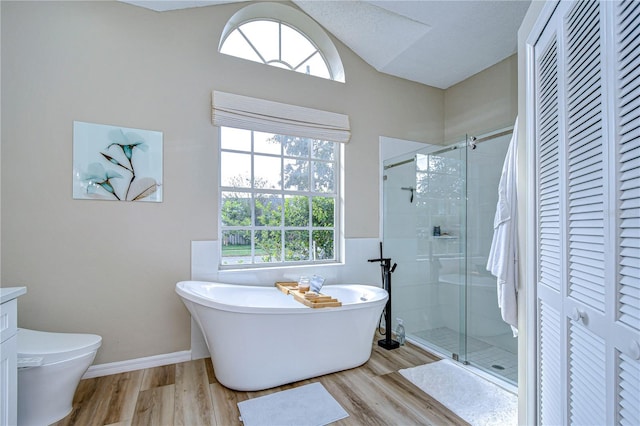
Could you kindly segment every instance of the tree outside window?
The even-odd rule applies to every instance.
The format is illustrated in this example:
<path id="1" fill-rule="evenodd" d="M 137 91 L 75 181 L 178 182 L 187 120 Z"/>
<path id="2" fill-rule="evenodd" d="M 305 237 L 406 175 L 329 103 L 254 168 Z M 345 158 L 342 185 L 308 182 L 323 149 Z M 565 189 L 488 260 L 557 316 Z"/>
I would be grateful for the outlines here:
<path id="1" fill-rule="evenodd" d="M 292 136 L 271 134 L 221 127 L 221 203 L 220 225 L 222 240 L 222 265 L 240 265 L 325 262 L 336 260 L 336 237 L 337 172 L 338 152 L 336 143 Z"/>

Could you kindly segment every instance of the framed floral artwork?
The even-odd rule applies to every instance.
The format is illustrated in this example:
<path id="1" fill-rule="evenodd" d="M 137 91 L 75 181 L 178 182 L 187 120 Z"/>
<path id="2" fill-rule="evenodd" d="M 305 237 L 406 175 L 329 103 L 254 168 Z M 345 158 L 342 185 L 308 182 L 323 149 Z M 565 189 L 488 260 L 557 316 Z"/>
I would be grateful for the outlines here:
<path id="1" fill-rule="evenodd" d="M 92 199 L 125 201 L 162 202 L 163 150 L 163 133 L 158 131 L 136 129 L 107 125 L 74 121 L 73 126 L 73 199 Z"/>

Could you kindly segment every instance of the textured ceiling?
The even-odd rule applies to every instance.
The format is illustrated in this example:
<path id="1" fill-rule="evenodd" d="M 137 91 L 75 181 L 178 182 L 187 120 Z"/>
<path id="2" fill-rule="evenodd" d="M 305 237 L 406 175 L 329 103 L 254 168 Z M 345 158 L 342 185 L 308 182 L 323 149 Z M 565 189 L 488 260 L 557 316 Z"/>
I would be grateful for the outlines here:
<path id="1" fill-rule="evenodd" d="M 366 0 L 292 0 L 296 5 L 378 71 L 443 89 L 455 84 L 514 54 L 517 49 L 517 31 L 530 4 L 530 0 L 484 0 L 464 1 L 400 0 L 388 1 Z M 204 1 L 134 0 L 125 2 L 160 11 L 236 2 L 242 0 Z"/>

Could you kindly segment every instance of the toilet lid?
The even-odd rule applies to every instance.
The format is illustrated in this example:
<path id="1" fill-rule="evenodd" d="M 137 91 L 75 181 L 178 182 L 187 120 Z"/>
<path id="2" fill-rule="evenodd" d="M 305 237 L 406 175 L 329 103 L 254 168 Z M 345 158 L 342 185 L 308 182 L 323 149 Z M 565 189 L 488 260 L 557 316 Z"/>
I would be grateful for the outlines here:
<path id="1" fill-rule="evenodd" d="M 99 348 L 102 340 L 101 336 L 92 334 L 58 333 L 38 331 L 19 328 L 17 335 L 17 346 L 18 358 L 28 358 L 43 357 L 43 364 L 49 364 L 60 361 L 72 359 L 93 352 Z"/>

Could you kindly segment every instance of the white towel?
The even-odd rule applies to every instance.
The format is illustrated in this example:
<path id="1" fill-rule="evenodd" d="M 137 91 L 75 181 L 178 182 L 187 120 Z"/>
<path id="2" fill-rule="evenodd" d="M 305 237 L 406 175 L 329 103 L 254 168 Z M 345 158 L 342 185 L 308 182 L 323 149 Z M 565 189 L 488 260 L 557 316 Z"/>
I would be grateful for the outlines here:
<path id="1" fill-rule="evenodd" d="M 492 273 L 497 279 L 498 304 L 503 320 L 511 326 L 514 336 L 517 337 L 517 291 L 518 287 L 517 252 L 517 197 L 516 193 L 517 165 L 517 131 L 518 121 L 516 117 L 513 133 L 505 159 L 498 190 L 498 200 L 494 222 L 494 234 L 486 269 Z"/>

